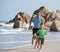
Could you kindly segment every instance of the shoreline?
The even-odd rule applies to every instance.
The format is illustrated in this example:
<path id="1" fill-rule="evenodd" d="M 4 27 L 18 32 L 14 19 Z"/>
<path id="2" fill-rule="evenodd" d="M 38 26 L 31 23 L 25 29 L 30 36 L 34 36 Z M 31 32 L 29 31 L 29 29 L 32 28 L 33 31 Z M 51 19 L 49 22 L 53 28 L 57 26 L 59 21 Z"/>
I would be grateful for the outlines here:
<path id="1" fill-rule="evenodd" d="M 60 43 L 60 40 L 56 41 L 45 41 L 45 43 L 43 47 L 40 51 L 43 52 L 45 51 L 50 52 L 60 52 L 60 45 L 59 47 Z M 30 44 L 31 45 L 27 45 L 16 48 L 5 50 L 0 50 L 0 52 L 31 52 L 29 51 L 34 52 L 38 51 L 38 49 L 34 49 L 34 47 Z"/>
<path id="2" fill-rule="evenodd" d="M 26 46 L 32 45 L 31 42 L 32 41 L 13 41 L 11 42 L 0 42 L 2 44 L 13 44 L 23 42 L 23 44 L 26 43 L 30 43 L 28 44 L 22 45 L 14 47 L 9 48 L 5 48 L 1 49 L 0 50 L 5 50 L 18 48 Z M 57 40 L 52 39 L 54 40 L 45 40 L 45 42 L 51 42 L 56 41 L 60 41 L 60 39 L 55 39 Z"/>

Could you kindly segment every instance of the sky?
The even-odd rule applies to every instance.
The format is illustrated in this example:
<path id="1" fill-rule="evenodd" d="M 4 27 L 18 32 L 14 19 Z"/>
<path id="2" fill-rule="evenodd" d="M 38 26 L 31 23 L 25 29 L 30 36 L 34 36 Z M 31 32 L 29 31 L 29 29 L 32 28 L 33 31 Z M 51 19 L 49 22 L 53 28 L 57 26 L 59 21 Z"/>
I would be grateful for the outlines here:
<path id="1" fill-rule="evenodd" d="M 53 11 L 60 10 L 60 0 L 0 0 L 0 21 L 8 21 L 14 18 L 16 14 L 20 12 L 21 10 L 21 12 L 25 12 L 29 15 L 31 16 L 34 10 L 35 10 L 41 7 L 42 6 L 46 6 L 51 10 Z"/>

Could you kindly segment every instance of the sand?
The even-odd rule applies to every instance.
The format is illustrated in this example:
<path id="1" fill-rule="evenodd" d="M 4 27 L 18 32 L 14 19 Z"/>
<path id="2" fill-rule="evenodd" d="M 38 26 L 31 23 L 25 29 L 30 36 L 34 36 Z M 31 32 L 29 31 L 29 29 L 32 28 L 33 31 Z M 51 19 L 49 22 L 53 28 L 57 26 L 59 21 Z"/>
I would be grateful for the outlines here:
<path id="1" fill-rule="evenodd" d="M 36 48 L 35 50 L 34 47 L 31 45 L 21 47 L 13 49 L 5 50 L 0 50 L 0 52 L 60 52 L 60 40 L 56 40 L 58 41 L 46 41 L 44 45 L 40 51 L 38 51 L 40 50 Z"/>

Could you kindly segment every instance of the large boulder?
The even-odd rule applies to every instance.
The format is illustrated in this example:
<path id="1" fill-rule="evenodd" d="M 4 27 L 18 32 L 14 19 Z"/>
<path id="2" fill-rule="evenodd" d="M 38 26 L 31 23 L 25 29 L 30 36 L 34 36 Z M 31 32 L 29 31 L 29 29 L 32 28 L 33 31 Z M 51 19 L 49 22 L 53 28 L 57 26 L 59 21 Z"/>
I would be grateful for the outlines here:
<path id="1" fill-rule="evenodd" d="M 55 31 L 56 30 L 56 31 L 59 31 L 59 30 L 57 30 L 58 28 L 56 27 L 57 29 L 54 29 L 55 27 L 52 25 L 55 24 L 57 26 L 58 23 L 57 24 L 55 23 L 56 21 L 60 22 L 60 15 L 59 12 L 60 12 L 60 10 L 57 11 L 57 12 L 52 12 L 48 7 L 45 7 L 45 6 L 40 7 L 40 8 L 34 11 L 33 14 L 35 14 L 36 15 L 37 14 L 37 11 L 40 11 L 42 13 L 42 17 L 44 17 L 45 20 L 45 26 L 50 28 L 50 31 L 53 28 L 53 30 L 52 31 Z M 53 23 L 53 22 L 55 22 Z M 54 28 L 53 27 L 54 27 Z M 59 28 L 60 28 L 60 27 Z"/>
<path id="2" fill-rule="evenodd" d="M 59 13 L 49 12 L 45 15 L 47 16 L 44 16 L 45 22 L 52 21 L 53 22 L 55 20 L 60 21 L 60 14 Z"/>
<path id="3" fill-rule="evenodd" d="M 49 28 L 50 28 L 51 24 L 52 26 L 53 21 L 49 21 L 44 24 L 44 25 Z"/>
<path id="4" fill-rule="evenodd" d="M 50 31 L 52 31 L 59 32 L 60 30 L 60 22 L 55 20 L 50 27 Z"/>
<path id="5" fill-rule="evenodd" d="M 26 22 L 29 22 L 31 17 L 27 14 L 24 12 L 19 12 L 15 17 L 14 19 L 13 17 L 13 19 L 9 21 L 10 22 L 8 23 L 17 21 L 18 18 L 22 19 L 21 20 L 22 22 L 22 20 Z"/>
<path id="6" fill-rule="evenodd" d="M 43 17 L 44 16 L 49 12 L 51 12 L 51 10 L 47 7 L 45 6 L 41 6 L 41 7 L 34 11 L 33 14 L 37 14 L 37 11 L 39 11 L 43 13 Z"/>
<path id="7" fill-rule="evenodd" d="M 24 12 L 19 12 L 18 14 L 20 15 L 25 22 L 29 22 L 31 18 L 29 15 Z"/>
<path id="8" fill-rule="evenodd" d="M 50 27 L 50 31 L 58 31 L 57 27 L 55 22 L 54 21 Z"/>
<path id="9" fill-rule="evenodd" d="M 58 13 L 49 12 L 44 18 L 45 20 L 45 26 L 49 27 L 50 29 L 50 31 L 60 31 L 59 27 L 60 29 L 60 25 L 58 28 L 57 24 L 58 25 L 60 21 L 60 14 Z"/>
<path id="10" fill-rule="evenodd" d="M 14 24 L 13 28 L 26 28 L 26 23 L 24 21 L 24 23 L 21 21 L 16 21 Z"/>
<path id="11" fill-rule="evenodd" d="M 12 22 L 14 22 L 14 24 L 13 28 L 25 28 L 26 27 L 26 23 L 30 22 L 30 18 L 32 18 L 24 12 L 19 12 L 15 17 L 14 19 L 13 17 L 13 19 L 9 21 L 9 23 Z"/>

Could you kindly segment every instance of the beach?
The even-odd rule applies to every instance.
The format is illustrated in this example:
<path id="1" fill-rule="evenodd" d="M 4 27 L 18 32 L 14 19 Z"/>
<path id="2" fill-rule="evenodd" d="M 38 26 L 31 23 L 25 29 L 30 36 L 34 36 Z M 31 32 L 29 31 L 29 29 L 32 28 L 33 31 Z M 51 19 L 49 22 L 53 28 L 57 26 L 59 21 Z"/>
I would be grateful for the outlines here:
<path id="1" fill-rule="evenodd" d="M 58 0 L 0 0 L 0 52 L 60 52 L 60 4 L 59 6 L 60 0 L 56 1 Z M 42 49 L 39 50 L 38 48 L 34 48 L 34 45 L 33 45 L 32 44 L 32 36 L 34 39 L 35 37 L 35 36 L 33 37 L 33 34 L 37 33 L 38 29 L 40 29 L 38 35 L 39 33 L 39 38 L 42 39 L 40 38 L 44 38 L 44 46 L 43 44 Z M 34 40 L 34 44 L 37 42 L 36 41 L 36 40 Z M 43 31 L 47 30 L 46 31 L 46 32 Z M 41 35 L 43 36 L 40 36 Z M 43 37 L 44 36 L 46 37 Z"/>
<path id="2" fill-rule="evenodd" d="M 9 26 L 4 27 L 6 26 L 2 27 L 0 27 L 0 52 L 56 52 L 60 52 L 60 32 L 52 32 L 48 31 L 45 39 L 45 43 L 41 50 L 39 51 L 39 49 L 34 49 L 34 48 L 31 44 L 32 34 L 32 30 L 16 29 L 14 29 Z M 9 25 L 10 25 L 10 24 L 9 23 Z"/>
<path id="3" fill-rule="evenodd" d="M 4 50 L 0 50 L 0 52 L 60 52 L 60 40 L 56 41 L 45 41 L 45 43 L 41 50 L 39 51 L 40 50 L 36 48 L 35 50 L 34 47 L 32 45 L 28 45 L 21 47 L 12 49 Z"/>

